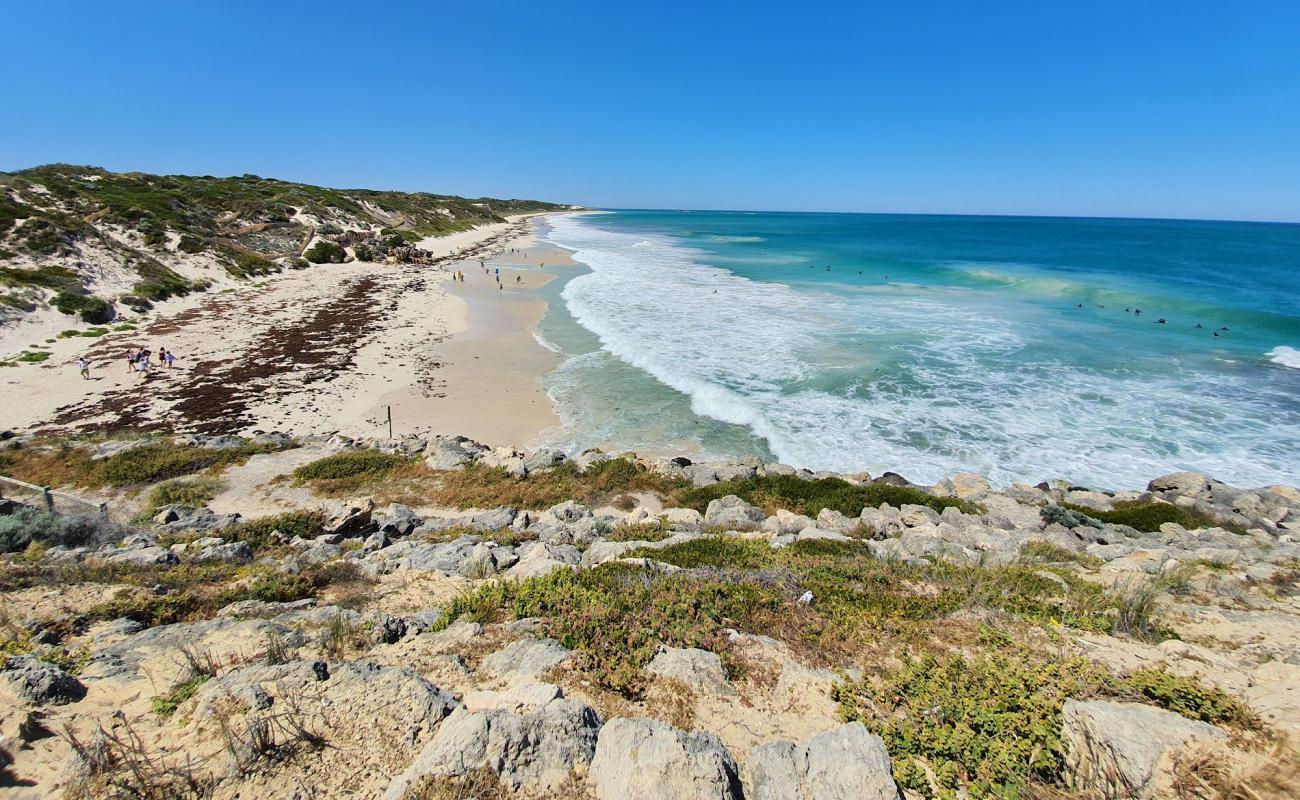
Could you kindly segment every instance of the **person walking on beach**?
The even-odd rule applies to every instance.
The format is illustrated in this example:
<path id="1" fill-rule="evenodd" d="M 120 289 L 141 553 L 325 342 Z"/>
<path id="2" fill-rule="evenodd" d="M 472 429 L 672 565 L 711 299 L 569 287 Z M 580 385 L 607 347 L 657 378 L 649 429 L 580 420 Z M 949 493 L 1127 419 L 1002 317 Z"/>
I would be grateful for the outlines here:
<path id="1" fill-rule="evenodd" d="M 148 349 L 142 349 L 137 356 L 137 371 L 141 373 L 142 377 L 147 377 L 152 370 L 151 353 Z"/>
<path id="2" fill-rule="evenodd" d="M 175 356 L 173 351 L 166 351 L 164 359 L 168 370 L 172 370 L 175 359 Z"/>
<path id="3" fill-rule="evenodd" d="M 167 352 L 164 347 L 160 346 L 158 351 L 159 365 L 161 367 L 166 367 L 167 357 Z"/>
<path id="4" fill-rule="evenodd" d="M 78 364 L 81 377 L 85 380 L 90 380 L 90 376 L 89 372 L 90 368 L 90 361 L 83 355 L 78 355 Z"/>
<path id="5" fill-rule="evenodd" d="M 136 362 L 138 353 L 136 348 L 129 348 L 127 355 L 128 373 L 132 373 L 136 371 Z"/>

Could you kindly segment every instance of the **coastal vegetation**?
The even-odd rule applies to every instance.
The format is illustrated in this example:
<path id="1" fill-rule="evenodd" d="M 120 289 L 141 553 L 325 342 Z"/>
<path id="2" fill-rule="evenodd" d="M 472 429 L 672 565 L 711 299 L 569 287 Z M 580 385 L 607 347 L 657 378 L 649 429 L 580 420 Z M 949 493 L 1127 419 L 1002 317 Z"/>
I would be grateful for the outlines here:
<path id="1" fill-rule="evenodd" d="M 938 511 L 951 507 L 966 513 L 980 513 L 975 504 L 955 498 L 937 497 L 917 488 L 878 483 L 857 486 L 839 478 L 824 478 L 809 480 L 791 475 L 767 475 L 736 481 L 725 481 L 687 491 L 680 497 L 683 505 L 703 511 L 710 501 L 733 494 L 765 510 L 785 509 L 814 517 L 824 509 L 830 509 L 848 515 L 856 516 L 864 508 L 887 503 L 896 507 L 908 504 L 922 505 Z"/>
<path id="2" fill-rule="evenodd" d="M 344 245 L 373 235 L 375 244 L 361 248 L 369 259 L 399 251 L 410 259 L 415 241 L 504 220 L 505 215 L 561 209 L 559 205 L 529 200 L 472 199 L 423 193 L 333 189 L 258 177 L 164 176 L 141 173 L 116 173 L 89 166 L 54 164 L 0 174 L 0 285 L 13 290 L 0 295 L 0 313 L 26 313 L 47 306 L 95 325 L 113 319 L 115 304 L 141 312 L 153 303 L 205 289 L 216 279 L 248 280 L 313 263 L 340 263 L 348 257 Z M 135 276 L 129 292 L 113 297 L 95 295 L 95 289 L 105 275 Z M 302 249 L 312 237 L 318 240 L 305 254 Z M 184 277 L 191 274 L 207 272 L 210 277 Z"/>

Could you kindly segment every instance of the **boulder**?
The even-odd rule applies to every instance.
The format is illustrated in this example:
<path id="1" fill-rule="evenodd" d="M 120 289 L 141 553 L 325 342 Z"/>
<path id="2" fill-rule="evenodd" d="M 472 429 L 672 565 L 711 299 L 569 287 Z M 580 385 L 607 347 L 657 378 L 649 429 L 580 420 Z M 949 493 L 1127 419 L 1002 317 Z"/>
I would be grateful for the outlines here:
<path id="1" fill-rule="evenodd" d="M 548 509 L 548 513 L 555 519 L 563 523 L 573 523 L 585 518 L 592 516 L 592 512 L 584 505 L 571 500 L 556 505 Z"/>
<path id="2" fill-rule="evenodd" d="M 659 518 L 663 520 L 674 530 L 682 530 L 699 531 L 703 524 L 703 517 L 697 510 L 688 508 L 668 508 L 659 513 Z"/>
<path id="3" fill-rule="evenodd" d="M 1148 483 L 1147 490 L 1151 492 L 1168 492 L 1183 495 L 1193 496 L 1208 495 L 1211 487 L 1210 479 L 1204 474 L 1193 472 L 1179 472 L 1162 476 L 1152 480 Z"/>
<path id="4" fill-rule="evenodd" d="M 646 667 L 646 672 L 660 677 L 678 680 L 701 695 L 732 696 L 736 692 L 727 678 L 719 656 L 709 651 L 696 648 L 674 648 L 661 646 L 652 660 Z"/>
<path id="5" fill-rule="evenodd" d="M 369 531 L 372 527 L 372 516 L 375 506 L 373 498 L 366 497 L 353 499 L 345 503 L 337 511 L 325 524 L 323 528 L 326 533 L 335 533 L 345 535 L 353 535 Z"/>
<path id="6" fill-rule="evenodd" d="M 443 437 L 439 436 L 429 441 L 424 452 L 426 467 L 435 470 L 452 470 L 462 468 L 488 449 L 482 445 L 464 437 Z"/>
<path id="7" fill-rule="evenodd" d="M 250 563 L 254 558 L 254 552 L 246 542 L 238 541 L 229 543 L 213 545 L 204 548 L 195 556 L 194 560 L 199 563 L 217 562 L 232 563 Z"/>
<path id="8" fill-rule="evenodd" d="M 757 530 L 766 519 L 766 515 L 759 509 L 734 495 L 727 496 L 710 501 L 704 516 L 704 526 L 711 528 L 725 528 L 729 530 L 748 531 Z"/>
<path id="9" fill-rule="evenodd" d="M 400 537 L 410 535 L 424 522 L 410 507 L 396 503 L 391 503 L 385 513 L 375 520 L 381 533 L 396 537 Z"/>
<path id="10" fill-rule="evenodd" d="M 501 547 L 489 542 L 478 543 L 460 566 L 459 571 L 462 576 L 473 578 L 485 578 L 509 568 L 520 560 L 513 547 Z"/>
<path id="11" fill-rule="evenodd" d="M 551 469 L 567 460 L 565 454 L 561 451 L 553 449 L 541 449 L 529 453 L 523 460 L 524 466 L 529 473 Z"/>
<path id="12" fill-rule="evenodd" d="M 750 800 L 788 800 L 792 798 L 813 798 L 817 800 L 898 800 L 899 792 L 891 773 L 889 755 L 881 738 L 868 732 L 861 722 L 852 722 L 809 738 L 801 746 L 785 741 L 771 742 L 752 749 L 747 762 L 749 779 L 746 797 Z"/>
<path id="13" fill-rule="evenodd" d="M 502 678 L 534 678 L 568 659 L 571 651 L 555 640 L 549 639 L 521 639 L 486 657 L 482 661 L 480 669 Z"/>
<path id="14" fill-rule="evenodd" d="M 177 555 L 168 549 L 157 546 L 148 547 L 121 549 L 108 552 L 104 557 L 106 561 L 131 564 L 138 566 L 169 565 L 180 563 Z"/>
<path id="15" fill-rule="evenodd" d="M 1209 724 L 1188 719 L 1175 713 L 1136 703 L 1067 700 L 1062 710 L 1062 737 L 1067 749 L 1065 772 L 1068 785 L 1097 792 L 1108 800 L 1147 797 L 1158 768 L 1166 756 L 1180 749 L 1193 740 L 1226 740 L 1225 734 Z"/>
<path id="16" fill-rule="evenodd" d="M 624 800 L 629 797 L 641 800 L 742 800 L 744 795 L 735 763 L 715 734 L 696 731 L 687 733 L 656 720 L 619 718 L 610 721 L 601 729 L 588 775 L 598 800 Z"/>
<path id="17" fill-rule="evenodd" d="M 69 675 L 57 666 L 40 660 L 32 656 L 11 656 L 6 661 L 0 674 L 19 697 L 27 702 L 38 705 L 52 704 L 59 705 L 81 700 L 86 694 L 86 687 L 74 677 Z"/>
<path id="18" fill-rule="evenodd" d="M 488 768 L 513 792 L 524 792 L 532 795 L 558 791 L 570 784 L 575 771 L 582 771 L 591 762 L 596 746 L 599 718 L 591 708 L 577 701 L 556 699 L 522 716 L 498 708 L 474 713 L 461 707 L 441 723 L 433 737 L 408 768 L 392 780 L 383 796 L 384 800 L 404 800 L 409 788 L 425 776 L 457 776 Z"/>

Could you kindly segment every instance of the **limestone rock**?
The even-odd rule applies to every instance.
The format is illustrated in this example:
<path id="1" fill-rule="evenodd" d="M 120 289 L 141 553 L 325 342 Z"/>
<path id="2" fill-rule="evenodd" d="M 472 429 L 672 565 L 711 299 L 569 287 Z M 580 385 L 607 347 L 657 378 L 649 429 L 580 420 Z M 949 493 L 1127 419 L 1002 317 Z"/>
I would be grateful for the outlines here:
<path id="1" fill-rule="evenodd" d="M 498 709 L 476 712 L 460 709 L 442 722 L 434 736 L 407 770 L 393 779 L 383 796 L 384 800 L 402 800 L 411 786 L 424 776 L 455 776 L 486 768 L 494 771 L 504 785 L 517 792 L 542 793 L 561 789 L 576 771 L 589 764 L 595 751 L 599 718 L 591 708 L 577 701 L 556 699 L 536 710 L 520 715 Z"/>
<path id="2" fill-rule="evenodd" d="M 601 730 L 589 774 L 597 800 L 624 800 L 631 797 L 640 800 L 742 800 L 744 795 L 735 763 L 718 738 L 712 734 L 696 731 L 687 733 L 660 722 L 643 718 L 632 719 L 620 718 L 609 721 Z"/>
<path id="3" fill-rule="evenodd" d="M 1062 711 L 1062 735 L 1067 748 L 1065 771 L 1069 785 L 1099 792 L 1108 800 L 1146 797 L 1148 789 L 1164 756 L 1181 748 L 1193 739 L 1225 740 L 1225 734 L 1211 725 L 1185 718 L 1175 713 L 1136 703 L 1067 700 Z"/>
<path id="4" fill-rule="evenodd" d="M 759 509 L 734 495 L 727 496 L 710 501 L 704 516 L 704 526 L 712 528 L 716 527 L 731 530 L 748 531 L 757 530 L 766 519 L 766 515 Z"/>
<path id="5" fill-rule="evenodd" d="M 480 668 L 499 677 L 535 677 L 565 661 L 570 656 L 570 651 L 554 639 L 521 639 L 484 658 Z"/>
<path id="6" fill-rule="evenodd" d="M 868 732 L 861 722 L 853 722 L 811 737 L 800 746 L 784 741 L 770 742 L 752 750 L 747 763 L 749 776 L 747 799 L 752 800 L 788 800 L 794 798 L 812 798 L 816 800 L 898 800 L 899 792 L 891 774 L 889 755 L 881 738 Z"/>
<path id="7" fill-rule="evenodd" d="M 10 656 L 0 674 L 14 691 L 27 702 L 40 705 L 49 704 L 59 705 L 77 701 L 86 695 L 86 687 L 74 677 L 69 675 L 57 666 L 40 660 L 32 656 Z"/>
<path id="8" fill-rule="evenodd" d="M 707 695 L 730 696 L 736 692 L 728 680 L 719 656 L 709 651 L 696 648 L 674 648 L 661 646 L 653 659 L 646 667 L 646 671 L 657 676 L 678 680 L 697 692 Z"/>

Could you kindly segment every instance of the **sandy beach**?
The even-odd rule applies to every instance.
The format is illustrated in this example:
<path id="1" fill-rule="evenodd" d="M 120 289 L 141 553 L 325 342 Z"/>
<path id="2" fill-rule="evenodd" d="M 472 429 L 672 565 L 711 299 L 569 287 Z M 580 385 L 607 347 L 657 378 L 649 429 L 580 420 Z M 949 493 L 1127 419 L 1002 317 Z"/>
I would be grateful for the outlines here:
<path id="1" fill-rule="evenodd" d="M 51 342 L 48 361 L 6 369 L 0 376 L 0 392 L 12 399 L 0 417 L 0 428 L 51 433 L 90 432 L 129 428 L 177 432 L 230 433 L 277 430 L 296 435 L 339 433 L 356 437 L 387 436 L 387 407 L 392 409 L 394 435 L 455 432 L 495 444 L 526 445 L 559 421 L 536 377 L 554 366 L 556 356 L 538 344 L 531 332 L 546 310 L 536 291 L 556 276 L 538 268 L 573 263 L 564 252 L 537 246 L 533 221 L 517 218 L 419 243 L 442 261 L 435 266 L 358 263 L 320 265 L 216 293 L 192 295 L 153 312 L 132 331 L 115 332 L 97 339 L 69 338 Z M 129 347 L 172 350 L 178 357 L 175 370 L 159 369 L 146 378 L 128 371 L 124 358 Z M 79 353 L 90 358 L 92 381 L 82 380 L 75 365 Z M 502 272 L 503 289 L 479 262 Z M 466 275 L 463 283 L 451 280 L 458 269 Z"/>

